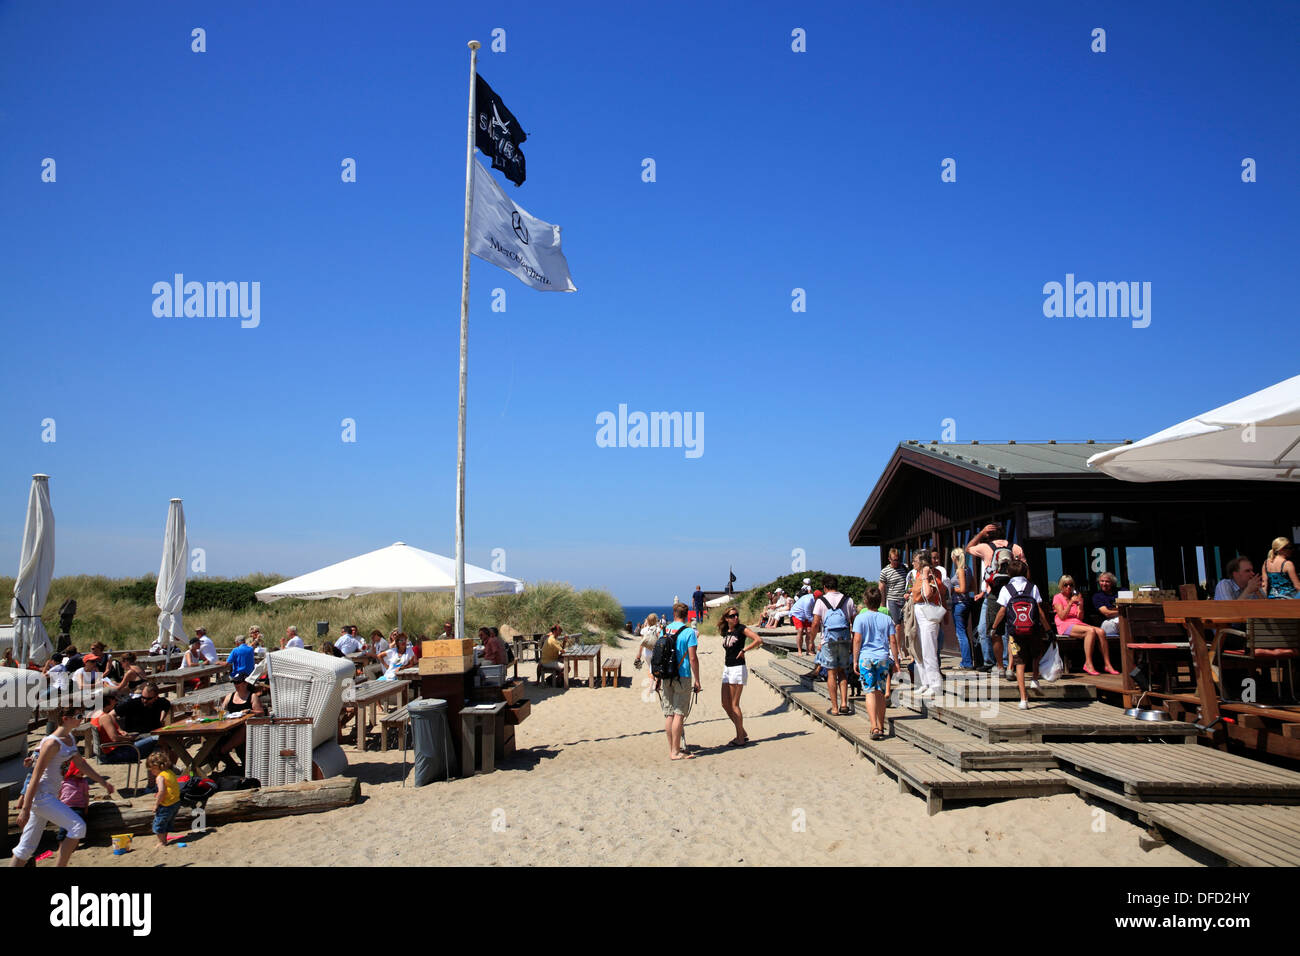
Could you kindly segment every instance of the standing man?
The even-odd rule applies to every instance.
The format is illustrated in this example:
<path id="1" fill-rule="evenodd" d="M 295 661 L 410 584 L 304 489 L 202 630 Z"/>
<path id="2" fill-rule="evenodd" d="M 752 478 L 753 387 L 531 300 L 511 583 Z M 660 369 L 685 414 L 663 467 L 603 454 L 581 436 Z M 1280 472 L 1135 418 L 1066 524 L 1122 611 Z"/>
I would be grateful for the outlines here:
<path id="1" fill-rule="evenodd" d="M 686 624 L 689 609 L 684 603 L 678 602 L 673 605 L 674 622 L 667 627 L 667 634 L 676 637 L 677 676 L 655 677 L 655 691 L 660 694 L 661 709 L 666 721 L 665 725 L 671 760 L 691 758 L 695 755 L 683 751 L 684 722 L 691 709 L 693 693 L 697 694 L 702 690 L 697 652 L 698 632 Z"/>
<path id="2" fill-rule="evenodd" d="M 1006 567 L 1012 559 L 1025 563 L 1027 575 L 1028 567 L 1022 548 L 1007 541 L 1000 525 L 993 523 L 986 526 L 969 541 L 966 552 L 982 561 L 984 569 L 983 608 L 976 624 L 984 660 L 983 671 L 989 673 L 1000 661 L 1004 668 L 1008 666 L 1001 635 L 992 625 L 1001 608 L 998 601 L 1002 590 L 1011 579 Z"/>
<path id="3" fill-rule="evenodd" d="M 855 608 L 852 600 L 838 591 L 838 580 L 836 575 L 825 575 L 823 580 L 824 592 L 814 603 L 812 638 L 814 642 L 819 634 L 824 636 L 815 662 L 827 670 L 827 684 L 831 706 L 827 711 L 827 715 L 836 716 L 848 712 L 848 684 L 844 671 L 853 666 L 853 637 L 852 626 L 855 616 Z"/>
<path id="4" fill-rule="evenodd" d="M 697 625 L 703 621 L 705 613 L 705 596 L 701 586 L 697 584 L 697 587 L 692 597 Z"/>
<path id="5" fill-rule="evenodd" d="M 901 632 L 903 624 L 903 613 L 907 598 L 907 572 L 902 563 L 899 548 L 890 548 L 888 555 L 888 564 L 882 568 L 879 577 L 879 587 L 885 603 L 885 607 L 894 624 L 896 634 Z"/>
<path id="6" fill-rule="evenodd" d="M 810 591 L 801 596 L 794 604 L 791 610 L 791 618 L 796 630 L 796 640 L 798 653 L 814 653 L 811 631 L 813 618 L 812 608 L 815 600 L 815 595 Z M 807 646 L 805 652 L 805 637 Z M 821 596 L 818 591 L 816 596 Z"/>
<path id="7" fill-rule="evenodd" d="M 200 626 L 195 629 L 195 636 L 199 639 L 200 643 L 199 651 L 204 660 L 210 664 L 214 664 L 218 662 L 218 657 L 217 650 L 214 643 L 208 636 L 205 627 Z"/>

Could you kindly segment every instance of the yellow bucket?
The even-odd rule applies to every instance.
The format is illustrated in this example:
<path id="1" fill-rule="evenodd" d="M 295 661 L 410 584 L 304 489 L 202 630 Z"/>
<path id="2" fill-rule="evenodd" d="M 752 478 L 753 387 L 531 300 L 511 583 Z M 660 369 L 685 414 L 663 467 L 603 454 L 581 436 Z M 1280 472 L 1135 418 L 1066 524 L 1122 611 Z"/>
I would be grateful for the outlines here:
<path id="1" fill-rule="evenodd" d="M 115 854 L 121 854 L 127 852 L 131 849 L 132 833 L 111 835 L 113 850 Z"/>

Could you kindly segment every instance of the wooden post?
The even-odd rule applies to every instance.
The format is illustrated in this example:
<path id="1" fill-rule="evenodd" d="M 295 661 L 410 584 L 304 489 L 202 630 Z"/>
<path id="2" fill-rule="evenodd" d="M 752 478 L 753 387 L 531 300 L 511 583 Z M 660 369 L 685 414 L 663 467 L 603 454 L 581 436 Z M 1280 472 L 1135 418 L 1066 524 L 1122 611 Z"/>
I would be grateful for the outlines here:
<path id="1" fill-rule="evenodd" d="M 1134 708 L 1138 690 L 1136 683 L 1131 675 L 1134 665 L 1134 659 L 1132 651 L 1129 646 L 1132 636 L 1131 629 L 1128 619 L 1128 604 L 1118 604 L 1119 616 L 1119 629 L 1122 681 L 1122 699 L 1124 708 Z"/>
<path id="2" fill-rule="evenodd" d="M 1200 722 L 1202 726 L 1208 726 L 1215 723 L 1220 716 L 1218 696 L 1218 691 L 1210 665 L 1210 659 L 1202 621 L 1198 618 L 1186 618 L 1185 623 L 1191 644 L 1196 672 L 1197 694 L 1201 709 Z M 1210 734 L 1217 747 L 1226 748 L 1226 731 L 1220 726 L 1215 725 Z"/>

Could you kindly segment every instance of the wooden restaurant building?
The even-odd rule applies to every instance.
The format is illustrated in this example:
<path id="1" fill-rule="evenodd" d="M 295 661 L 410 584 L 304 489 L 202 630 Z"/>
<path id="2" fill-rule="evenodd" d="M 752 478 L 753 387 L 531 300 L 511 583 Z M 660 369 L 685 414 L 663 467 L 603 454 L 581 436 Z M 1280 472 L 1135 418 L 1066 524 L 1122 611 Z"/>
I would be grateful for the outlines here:
<path id="1" fill-rule="evenodd" d="M 879 547 L 882 567 L 887 562 L 889 548 L 899 548 L 906 563 L 915 549 L 939 547 L 946 563 L 951 547 L 964 546 L 977 531 L 993 521 L 1004 527 L 1006 536 L 1023 548 L 1034 579 L 1052 592 L 1060 575 L 1070 573 L 1081 590 L 1093 591 L 1100 572 L 1114 572 L 1123 590 L 1152 585 L 1169 591 L 1194 581 L 1210 596 L 1226 565 L 1237 554 L 1248 556 L 1259 570 L 1273 538 L 1300 536 L 1300 495 L 1287 483 L 1224 481 L 1125 482 L 1087 468 L 1087 458 L 1118 443 L 1078 442 L 945 443 L 909 441 L 900 443 L 849 530 L 850 545 Z"/>

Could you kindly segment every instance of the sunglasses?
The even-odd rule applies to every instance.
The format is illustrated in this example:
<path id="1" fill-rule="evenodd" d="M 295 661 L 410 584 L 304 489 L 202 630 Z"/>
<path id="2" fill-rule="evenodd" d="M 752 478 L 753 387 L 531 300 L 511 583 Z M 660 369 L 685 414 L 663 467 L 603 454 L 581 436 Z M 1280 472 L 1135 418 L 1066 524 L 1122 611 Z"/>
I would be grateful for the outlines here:
<path id="1" fill-rule="evenodd" d="M 729 613 L 725 616 L 729 618 L 738 618 L 738 613 L 732 612 L 733 613 Z"/>

